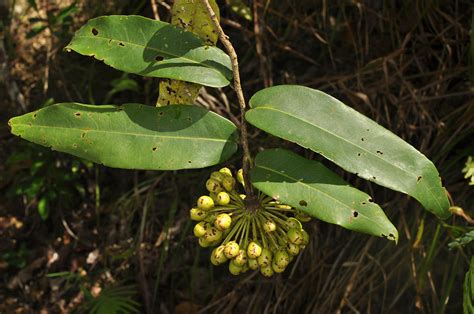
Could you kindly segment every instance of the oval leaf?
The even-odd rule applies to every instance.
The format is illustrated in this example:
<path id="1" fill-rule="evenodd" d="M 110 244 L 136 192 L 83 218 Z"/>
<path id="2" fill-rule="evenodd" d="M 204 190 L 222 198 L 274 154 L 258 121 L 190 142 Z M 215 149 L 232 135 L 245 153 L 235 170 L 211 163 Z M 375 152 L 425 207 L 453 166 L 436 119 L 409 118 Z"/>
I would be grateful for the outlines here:
<path id="1" fill-rule="evenodd" d="M 203 108 L 187 105 L 178 105 L 159 108 L 136 104 L 126 104 L 122 106 L 103 105 L 97 106 L 74 103 L 64 103 L 54 105 L 14 118 L 9 121 L 13 133 L 27 140 L 98 163 L 111 167 L 132 169 L 172 170 L 207 167 L 221 162 L 230 157 L 237 149 L 234 133 L 236 128 L 232 122 Z"/>
<path id="2" fill-rule="evenodd" d="M 387 238 L 396 242 L 398 238 L 398 231 L 389 220 L 381 208 L 371 200 L 370 196 L 363 192 L 350 186 L 342 179 L 319 162 L 309 160 L 284 149 L 270 149 L 258 154 L 255 161 L 255 166 L 251 171 L 251 182 L 260 191 L 326 222 L 342 226 L 347 229 Z"/>
<path id="3" fill-rule="evenodd" d="M 192 33 L 167 23 L 138 16 L 119 16 L 104 16 L 89 20 L 83 27 L 76 32 L 71 42 L 65 49 L 75 51 L 81 54 L 94 57 L 112 67 L 127 72 L 147 76 L 168 78 L 192 82 L 213 87 L 222 87 L 228 85 L 232 76 L 230 60 L 227 54 L 218 48 L 206 45 L 202 39 Z"/>
<path id="4" fill-rule="evenodd" d="M 437 170 L 431 161 L 410 145 L 388 130 L 334 98 L 320 91 L 301 86 L 275 86 L 257 92 L 250 101 L 252 109 L 246 113 L 246 119 L 253 125 L 274 135 L 293 142 L 317 152 L 346 170 L 366 179 L 381 185 L 407 194 L 415 198 L 428 210 L 443 219 L 450 216 L 448 200 Z"/>

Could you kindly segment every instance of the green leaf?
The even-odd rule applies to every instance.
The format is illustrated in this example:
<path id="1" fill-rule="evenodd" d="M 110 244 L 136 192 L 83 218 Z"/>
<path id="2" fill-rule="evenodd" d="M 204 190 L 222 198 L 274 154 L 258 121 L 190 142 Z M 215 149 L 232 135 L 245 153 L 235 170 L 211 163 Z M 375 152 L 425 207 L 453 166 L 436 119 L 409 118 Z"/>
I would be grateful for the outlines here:
<path id="1" fill-rule="evenodd" d="M 98 60 L 102 60 L 108 65 L 122 71 L 146 76 L 168 78 L 187 81 L 213 87 L 222 87 L 228 85 L 232 76 L 230 58 L 220 49 L 206 45 L 198 36 L 167 23 L 138 16 L 117 16 L 104 16 L 89 20 L 83 27 L 76 32 L 70 44 L 65 48 L 67 51 L 72 50 L 84 55 L 93 56 Z"/>
<path id="2" fill-rule="evenodd" d="M 51 106 L 14 118 L 9 121 L 13 133 L 27 140 L 98 163 L 111 167 L 132 169 L 173 170 L 189 168 L 201 168 L 217 164 L 229 158 L 237 149 L 234 134 L 236 127 L 232 122 L 203 108 L 187 105 L 180 105 L 159 108 L 137 104 L 126 104 L 122 106 L 114 106 L 110 105 L 96 106 L 73 103 L 64 103 Z"/>
<path id="3" fill-rule="evenodd" d="M 383 237 L 398 242 L 398 233 L 396 229 L 379 206 L 371 201 L 371 197 L 365 193 L 352 187 L 342 179 L 319 162 L 309 160 L 289 151 L 281 149 L 269 149 L 258 154 L 255 161 L 255 166 L 251 171 L 251 182 L 259 190 L 270 196 L 305 212 L 323 221 L 341 226 L 347 229 Z"/>
<path id="4" fill-rule="evenodd" d="M 274 135 L 298 144 L 317 152 L 346 170 L 366 179 L 391 189 L 405 193 L 417 199 L 426 209 L 442 219 L 446 219 L 451 215 L 449 211 L 449 203 L 436 168 L 431 161 L 410 145 L 388 130 L 334 98 L 320 91 L 301 86 L 282 86 L 268 88 L 257 92 L 250 101 L 251 110 L 247 112 L 246 119 L 253 125 Z"/>

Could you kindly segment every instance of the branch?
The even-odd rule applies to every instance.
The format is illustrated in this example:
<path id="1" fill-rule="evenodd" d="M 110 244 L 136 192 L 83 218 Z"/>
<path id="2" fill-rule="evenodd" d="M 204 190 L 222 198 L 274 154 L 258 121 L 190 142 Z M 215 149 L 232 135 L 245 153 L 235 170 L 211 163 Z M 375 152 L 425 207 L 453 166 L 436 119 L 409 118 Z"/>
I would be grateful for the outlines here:
<path id="1" fill-rule="evenodd" d="M 201 0 L 206 9 L 213 24 L 218 33 L 219 39 L 226 49 L 230 57 L 233 72 L 234 88 L 237 95 L 241 113 L 241 125 L 240 129 L 241 133 L 241 141 L 243 149 L 243 175 L 245 184 L 244 186 L 246 194 L 251 202 L 255 198 L 252 186 L 249 179 L 249 173 L 251 162 L 251 157 L 248 142 L 248 138 L 247 125 L 245 120 L 246 104 L 241 85 L 237 55 L 233 46 L 228 37 L 224 32 L 215 13 L 208 0 Z"/>

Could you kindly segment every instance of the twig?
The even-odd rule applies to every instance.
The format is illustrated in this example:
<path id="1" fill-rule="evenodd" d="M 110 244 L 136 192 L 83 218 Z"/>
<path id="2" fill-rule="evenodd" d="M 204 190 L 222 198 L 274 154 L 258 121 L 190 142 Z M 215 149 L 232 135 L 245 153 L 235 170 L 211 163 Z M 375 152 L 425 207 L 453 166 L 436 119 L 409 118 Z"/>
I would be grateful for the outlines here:
<path id="1" fill-rule="evenodd" d="M 152 6 L 153 15 L 155 20 L 160 20 L 158 9 L 158 4 L 156 0 L 150 0 L 151 8 Z"/>
<path id="2" fill-rule="evenodd" d="M 251 157 L 248 144 L 248 138 L 247 125 L 245 119 L 246 104 L 241 85 L 237 55 L 233 46 L 229 40 L 229 38 L 224 32 L 215 13 L 207 0 L 201 0 L 207 11 L 217 31 L 220 40 L 226 49 L 230 57 L 232 66 L 234 83 L 234 88 L 237 95 L 241 113 L 241 125 L 240 129 L 241 133 L 241 141 L 243 149 L 243 174 L 245 185 L 245 191 L 250 202 L 252 202 L 255 198 L 252 186 L 249 179 L 249 173 L 251 162 Z"/>

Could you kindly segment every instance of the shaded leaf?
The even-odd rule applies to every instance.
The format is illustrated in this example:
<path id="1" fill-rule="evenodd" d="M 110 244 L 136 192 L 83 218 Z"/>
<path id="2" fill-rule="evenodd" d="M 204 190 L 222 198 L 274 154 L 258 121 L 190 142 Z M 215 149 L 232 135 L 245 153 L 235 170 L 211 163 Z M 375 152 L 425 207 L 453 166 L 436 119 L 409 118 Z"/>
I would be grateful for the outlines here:
<path id="1" fill-rule="evenodd" d="M 133 15 L 127 16 L 104 16 L 89 20 L 83 27 L 76 32 L 71 42 L 65 50 L 73 50 L 81 54 L 94 57 L 115 68 L 126 72 L 149 76 L 175 79 L 192 82 L 211 87 L 222 87 L 228 85 L 232 76 L 230 60 L 227 54 L 218 48 L 206 45 L 204 41 L 195 35 L 167 23 Z"/>
<path id="2" fill-rule="evenodd" d="M 200 168 L 210 166 L 226 160 L 236 151 L 237 147 L 234 136 L 235 125 L 224 118 L 203 108 L 195 106 L 183 105 L 159 108 L 137 104 L 126 104 L 122 106 L 114 106 L 110 105 L 96 106 L 73 103 L 63 103 L 51 106 L 14 118 L 9 121 L 13 133 L 27 140 L 98 163 L 111 167 L 132 169 L 173 170 L 188 168 Z"/>
<path id="3" fill-rule="evenodd" d="M 252 109 L 246 113 L 246 119 L 253 125 L 274 135 L 293 142 L 317 152 L 346 170 L 366 179 L 381 185 L 410 195 L 416 199 L 428 210 L 443 219 L 450 216 L 448 200 L 436 168 L 431 161 L 410 145 L 388 130 L 334 98 L 320 91 L 301 86 L 285 86 L 281 85 L 265 89 L 255 94 L 250 101 Z"/>
<path id="4" fill-rule="evenodd" d="M 398 232 L 380 207 L 372 201 L 369 195 L 351 186 L 319 162 L 308 160 L 292 152 L 281 149 L 270 149 L 259 153 L 255 160 L 255 166 L 251 171 L 251 182 L 259 190 L 286 204 L 290 205 L 326 222 L 339 225 L 350 230 L 381 236 L 394 241 L 398 241 Z"/>

